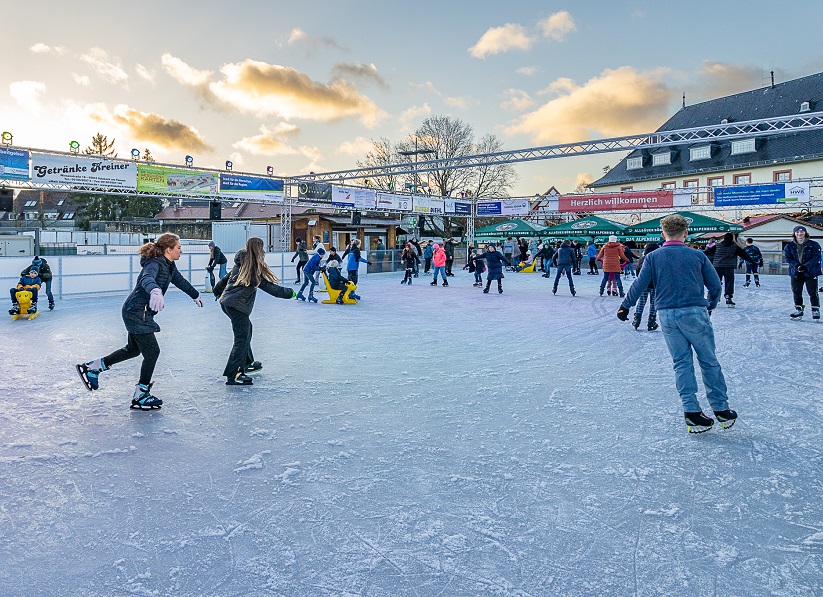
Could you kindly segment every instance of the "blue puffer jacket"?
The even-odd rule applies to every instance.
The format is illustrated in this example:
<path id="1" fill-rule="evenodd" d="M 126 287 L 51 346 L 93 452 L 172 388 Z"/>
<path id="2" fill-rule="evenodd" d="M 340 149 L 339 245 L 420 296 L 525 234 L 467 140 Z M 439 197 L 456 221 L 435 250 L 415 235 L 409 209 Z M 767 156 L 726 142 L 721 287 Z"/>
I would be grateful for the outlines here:
<path id="1" fill-rule="evenodd" d="M 575 250 L 568 242 L 564 242 L 556 252 L 555 259 L 557 267 L 573 267 L 576 262 Z"/>
<path id="2" fill-rule="evenodd" d="M 815 241 L 808 239 L 802 246 L 799 256 L 798 251 L 798 245 L 794 242 L 790 242 L 784 249 L 784 256 L 789 266 L 789 275 L 792 277 L 798 277 L 797 266 L 801 264 L 805 267 L 805 271 L 802 277 L 811 278 L 821 275 L 821 246 Z"/>
<path id="3" fill-rule="evenodd" d="M 495 250 L 496 251 L 486 251 L 477 255 L 474 259 L 485 259 L 488 268 L 487 281 L 500 280 L 503 278 L 503 264 L 510 265 L 509 260 L 501 253 Z"/>
<path id="4" fill-rule="evenodd" d="M 347 258 L 346 265 L 346 271 L 355 271 L 359 269 L 359 263 L 368 263 L 367 260 L 362 258 L 360 249 L 357 247 L 348 247 L 343 256 Z"/>
<path id="5" fill-rule="evenodd" d="M 597 256 L 598 250 L 597 246 L 593 244 L 587 246 L 587 256 L 590 258 L 594 258 Z"/>
<path id="6" fill-rule="evenodd" d="M 309 260 L 303 269 L 304 273 L 311 275 L 320 270 L 320 263 L 323 256 L 316 252 Z"/>

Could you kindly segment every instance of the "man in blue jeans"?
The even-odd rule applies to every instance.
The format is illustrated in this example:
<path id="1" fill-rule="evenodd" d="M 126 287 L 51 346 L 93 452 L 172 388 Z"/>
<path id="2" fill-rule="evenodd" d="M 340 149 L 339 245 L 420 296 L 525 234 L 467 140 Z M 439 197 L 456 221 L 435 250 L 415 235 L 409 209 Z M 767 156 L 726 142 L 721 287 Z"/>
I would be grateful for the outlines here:
<path id="1" fill-rule="evenodd" d="M 618 318 L 624 321 L 628 320 L 629 311 L 652 281 L 654 285 L 659 319 L 676 375 L 676 385 L 682 401 L 688 433 L 701 433 L 710 430 L 715 420 L 704 415 L 697 399 L 697 383 L 694 370 L 693 353 L 697 356 L 707 393 L 707 397 L 716 419 L 724 429 L 732 428 L 738 414 L 728 406 L 726 382 L 715 353 L 715 340 L 710 315 L 717 304 L 721 294 L 720 280 L 710 260 L 701 252 L 687 247 L 684 243 L 687 234 L 688 222 L 684 217 L 676 214 L 662 219 L 661 226 L 666 241 L 661 248 L 647 255 L 637 281 L 632 286 L 617 313 Z M 704 296 L 704 287 L 708 289 L 708 300 Z"/>

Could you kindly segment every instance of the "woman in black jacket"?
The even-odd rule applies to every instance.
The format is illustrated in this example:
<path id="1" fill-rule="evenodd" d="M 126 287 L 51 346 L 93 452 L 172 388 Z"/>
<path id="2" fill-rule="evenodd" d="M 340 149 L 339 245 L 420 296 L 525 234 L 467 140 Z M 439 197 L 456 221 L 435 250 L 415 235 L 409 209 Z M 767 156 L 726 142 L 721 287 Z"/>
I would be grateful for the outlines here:
<path id="1" fill-rule="evenodd" d="M 503 264 L 511 265 L 511 262 L 501 253 L 496 251 L 494 244 L 488 244 L 485 253 L 476 255 L 475 260 L 481 260 L 485 258 L 488 272 L 486 285 L 483 291 L 485 293 L 489 293 L 490 286 L 492 281 L 496 279 L 499 293 L 503 293 L 502 282 L 503 276 Z"/>
<path id="2" fill-rule="evenodd" d="M 143 245 L 140 250 L 142 270 L 137 279 L 135 287 L 122 306 L 122 315 L 128 334 L 127 345 L 105 357 L 75 365 L 78 372 L 88 390 L 99 390 L 98 375 L 117 363 L 142 355 L 143 359 L 139 380 L 133 395 L 131 408 L 145 410 L 160 408 L 163 401 L 151 394 L 152 376 L 160 351 L 155 335 L 161 329 L 153 317 L 164 309 L 164 296 L 170 284 L 174 284 L 193 299 L 198 307 L 204 306 L 198 292 L 177 270 L 174 263 L 180 258 L 182 251 L 179 237 L 171 233 L 164 233 L 159 236 L 156 242 Z"/>
<path id="3" fill-rule="evenodd" d="M 214 294 L 219 299 L 223 312 L 230 318 L 234 336 L 234 342 L 223 375 L 227 378 L 226 385 L 252 385 L 252 378 L 245 375 L 246 371 L 262 369 L 261 364 L 253 359 L 251 348 L 252 326 L 250 318 L 258 288 L 275 297 L 292 300 L 296 295 L 293 289 L 276 285 L 278 281 L 265 262 L 265 256 L 262 239 L 256 237 L 248 238 L 245 249 L 237 253 L 234 266 L 228 276 L 220 280 L 214 288 Z"/>

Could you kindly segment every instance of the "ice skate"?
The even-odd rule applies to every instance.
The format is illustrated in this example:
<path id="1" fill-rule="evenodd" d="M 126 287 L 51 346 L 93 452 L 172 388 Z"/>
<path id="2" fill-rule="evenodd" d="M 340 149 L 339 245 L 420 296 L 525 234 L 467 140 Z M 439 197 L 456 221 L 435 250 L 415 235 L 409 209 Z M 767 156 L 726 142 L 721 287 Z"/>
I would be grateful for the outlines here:
<path id="1" fill-rule="evenodd" d="M 412 278 L 409 278 L 407 283 L 410 287 L 412 284 Z"/>
<path id="2" fill-rule="evenodd" d="M 55 309 L 55 303 L 53 302 L 49 302 L 48 308 L 50 311 Z"/>
<path id="3" fill-rule="evenodd" d="M 131 405 L 131 409 L 147 410 L 160 409 L 163 402 L 162 400 L 152 395 L 150 391 L 153 383 L 149 383 L 148 385 L 138 384 L 135 388 Z"/>
<path id="4" fill-rule="evenodd" d="M 576 290 L 572 287 L 570 290 L 571 294 L 573 297 L 576 296 Z"/>
<path id="5" fill-rule="evenodd" d="M 437 281 L 436 279 L 429 284 L 432 286 L 437 286 Z"/>
<path id="6" fill-rule="evenodd" d="M 101 358 L 86 363 L 76 364 L 76 369 L 84 384 L 89 391 L 91 391 L 99 389 L 99 373 L 108 369 Z"/>
<path id="7" fill-rule="evenodd" d="M 401 281 L 402 286 L 403 285 L 405 285 L 407 281 L 405 278 Z"/>
<path id="8" fill-rule="evenodd" d="M 295 298 L 297 300 L 306 301 L 306 297 L 301 293 L 303 292 L 298 292 Z"/>
<path id="9" fill-rule="evenodd" d="M 726 299 L 726 304 L 728 308 L 734 308 L 736 304 L 733 301 L 731 296 L 727 296 Z"/>
<path id="10" fill-rule="evenodd" d="M 714 424 L 714 420 L 705 416 L 702 412 L 698 411 L 696 412 L 688 412 L 684 413 L 687 429 L 689 433 L 703 433 L 710 430 Z"/>
<path id="11" fill-rule="evenodd" d="M 737 415 L 736 411 L 730 409 L 728 410 L 718 411 L 714 411 L 714 414 L 721 427 L 724 429 L 729 429 L 733 426 L 736 421 L 738 415 Z"/>
<path id="12" fill-rule="evenodd" d="M 488 284 L 483 290 L 483 293 L 489 293 L 490 287 Z"/>
<path id="13" fill-rule="evenodd" d="M 795 308 L 795 312 L 790 314 L 790 318 L 798 320 L 802 318 L 804 314 L 804 307 L 801 305 L 796 305 Z"/>
<path id="14" fill-rule="evenodd" d="M 13 307 L 8 311 L 10 315 L 19 315 L 20 313 L 20 308 L 19 304 L 15 303 L 11 306 Z"/>
<path id="15" fill-rule="evenodd" d="M 503 289 L 502 286 L 498 286 L 498 293 L 501 294 L 503 293 Z"/>
<path id="16" fill-rule="evenodd" d="M 28 309 L 28 314 L 33 314 L 37 312 L 37 304 L 36 302 L 32 302 Z"/>
<path id="17" fill-rule="evenodd" d="M 812 319 L 815 320 L 820 320 L 820 309 L 817 307 L 812 307 Z"/>
<path id="18" fill-rule="evenodd" d="M 262 369 L 262 363 L 259 361 L 252 361 L 254 362 L 250 364 L 245 366 L 244 371 L 246 373 L 258 371 L 258 370 Z"/>
<path id="19" fill-rule="evenodd" d="M 319 301 L 312 295 L 314 294 L 309 294 L 308 299 L 307 297 L 308 302 L 312 303 L 316 303 Z"/>
<path id="20" fill-rule="evenodd" d="M 656 320 L 656 316 L 650 316 L 647 323 L 647 327 L 648 331 L 654 331 L 658 329 L 659 325 Z"/>
<path id="21" fill-rule="evenodd" d="M 447 281 L 445 279 L 442 284 L 443 287 L 448 287 L 449 285 Z"/>
<path id="22" fill-rule="evenodd" d="M 750 282 L 748 281 L 746 281 L 743 285 L 743 287 L 748 287 L 750 286 Z"/>
<path id="23" fill-rule="evenodd" d="M 625 292 L 621 290 L 620 292 L 619 290 L 619 297 L 625 297 Z"/>
<path id="24" fill-rule="evenodd" d="M 344 304 L 343 298 L 343 294 L 345 294 L 341 291 L 338 295 L 337 299 L 335 300 L 335 304 L 342 305 Z"/>
<path id="25" fill-rule="evenodd" d="M 638 330 L 641 323 L 641 319 L 642 317 L 640 314 L 636 313 L 635 314 L 633 318 L 632 325 L 635 329 L 636 330 Z"/>
<path id="26" fill-rule="evenodd" d="M 226 385 L 253 385 L 253 379 L 242 372 L 239 372 L 236 376 L 227 378 Z"/>

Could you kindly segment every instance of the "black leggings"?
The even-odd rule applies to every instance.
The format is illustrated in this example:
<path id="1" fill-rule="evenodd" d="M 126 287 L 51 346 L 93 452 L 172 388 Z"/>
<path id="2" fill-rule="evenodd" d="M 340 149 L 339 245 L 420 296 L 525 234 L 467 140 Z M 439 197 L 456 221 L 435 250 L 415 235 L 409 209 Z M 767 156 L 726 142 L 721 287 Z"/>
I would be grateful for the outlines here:
<path id="1" fill-rule="evenodd" d="M 719 277 L 724 283 L 724 296 L 727 298 L 732 298 L 734 293 L 734 267 L 715 267 L 716 271 Z"/>
<path id="2" fill-rule="evenodd" d="M 160 353 L 160 349 L 154 332 L 144 334 L 135 334 L 129 333 L 127 345 L 123 348 L 117 350 L 104 358 L 105 365 L 110 366 L 136 357 L 142 354 L 143 358 L 139 381 L 140 384 L 147 385 L 151 382 L 156 363 Z"/>
<path id="3" fill-rule="evenodd" d="M 221 305 L 223 312 L 229 317 L 231 321 L 234 338 L 233 346 L 223 373 L 225 377 L 232 378 L 247 365 L 252 364 L 254 360 L 251 348 L 251 342 L 253 326 L 248 315 L 234 308 Z"/>
<path id="4" fill-rule="evenodd" d="M 297 265 L 296 264 L 297 282 L 299 283 L 301 279 L 301 273 L 307 262 L 308 261 L 299 261 Z"/>
<path id="5" fill-rule="evenodd" d="M 820 304 L 818 289 L 818 277 L 809 278 L 797 277 L 791 277 L 791 286 L 795 305 L 800 306 L 804 305 L 802 292 L 804 285 L 809 295 L 812 307 L 819 308 Z"/>

